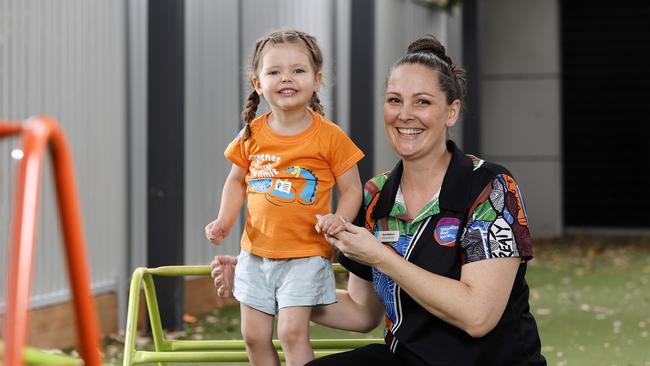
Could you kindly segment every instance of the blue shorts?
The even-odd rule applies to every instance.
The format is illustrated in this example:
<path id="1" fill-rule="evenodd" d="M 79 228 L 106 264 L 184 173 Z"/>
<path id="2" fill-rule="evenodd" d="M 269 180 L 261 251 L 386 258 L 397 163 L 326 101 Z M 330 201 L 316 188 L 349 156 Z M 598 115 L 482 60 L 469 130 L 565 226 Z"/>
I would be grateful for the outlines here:
<path id="1" fill-rule="evenodd" d="M 334 276 L 331 261 L 323 257 L 318 256 L 301 258 L 281 259 L 270 259 L 257 256 L 241 249 L 235 269 L 235 274 L 233 294 L 239 302 L 258 310 L 271 315 L 277 314 L 279 309 L 287 307 L 328 305 L 336 302 L 336 293 Z"/>

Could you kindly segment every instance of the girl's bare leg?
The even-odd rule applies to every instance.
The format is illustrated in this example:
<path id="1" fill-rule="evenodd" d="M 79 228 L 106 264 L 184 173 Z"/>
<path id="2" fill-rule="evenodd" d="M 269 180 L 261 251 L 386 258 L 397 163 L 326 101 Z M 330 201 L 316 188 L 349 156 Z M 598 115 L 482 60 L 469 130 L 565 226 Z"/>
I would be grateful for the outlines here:
<path id="1" fill-rule="evenodd" d="M 255 366 L 279 366 L 280 363 L 278 355 L 272 343 L 273 330 L 274 326 L 274 316 L 268 314 L 255 309 L 244 304 L 240 304 L 241 310 L 241 329 L 250 363 Z"/>
<path id="2" fill-rule="evenodd" d="M 280 309 L 278 323 L 278 336 L 284 352 L 287 366 L 301 366 L 314 359 L 314 354 L 309 339 L 309 320 L 311 315 L 312 307 L 299 306 L 297 307 L 287 307 Z"/>

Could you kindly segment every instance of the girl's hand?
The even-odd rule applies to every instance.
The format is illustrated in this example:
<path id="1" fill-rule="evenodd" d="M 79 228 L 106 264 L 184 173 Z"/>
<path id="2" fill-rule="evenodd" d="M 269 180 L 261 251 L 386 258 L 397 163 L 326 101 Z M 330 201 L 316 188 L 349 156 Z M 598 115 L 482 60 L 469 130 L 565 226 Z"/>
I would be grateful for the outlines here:
<path id="1" fill-rule="evenodd" d="M 333 235 L 325 235 L 327 241 L 336 247 L 347 257 L 360 263 L 375 267 L 388 255 L 393 253 L 390 249 L 381 243 L 377 238 L 364 228 L 346 222 L 344 225 L 345 230 Z"/>
<path id="2" fill-rule="evenodd" d="M 229 234 L 230 228 L 217 218 L 213 221 L 206 225 L 205 229 L 205 233 L 208 240 L 214 244 L 218 245 L 222 244 L 224 239 Z"/>
<path id="3" fill-rule="evenodd" d="M 321 233 L 332 236 L 344 230 L 346 221 L 342 216 L 330 213 L 324 216 L 316 215 L 318 221 L 314 229 L 320 234 Z"/>

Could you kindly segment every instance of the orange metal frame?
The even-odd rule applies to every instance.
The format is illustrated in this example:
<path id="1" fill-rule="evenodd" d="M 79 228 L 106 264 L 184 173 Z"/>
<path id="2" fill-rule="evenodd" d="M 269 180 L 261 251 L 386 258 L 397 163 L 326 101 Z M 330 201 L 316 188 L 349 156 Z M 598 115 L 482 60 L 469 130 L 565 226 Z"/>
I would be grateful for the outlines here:
<path id="1" fill-rule="evenodd" d="M 101 364 L 98 322 L 90 285 L 82 225 L 71 154 L 64 135 L 56 120 L 49 117 L 40 116 L 31 118 L 24 124 L 12 123 L 0 120 L 0 137 L 21 134 L 23 155 L 18 167 L 15 204 L 13 212 L 8 261 L 8 292 L 5 319 L 4 338 L 5 342 L 4 365 L 23 365 L 22 355 L 27 339 L 29 301 L 31 285 L 41 179 L 44 157 L 48 146 L 54 169 L 58 207 L 64 238 L 66 259 L 76 313 L 76 325 L 81 355 L 87 366 L 97 366 Z"/>

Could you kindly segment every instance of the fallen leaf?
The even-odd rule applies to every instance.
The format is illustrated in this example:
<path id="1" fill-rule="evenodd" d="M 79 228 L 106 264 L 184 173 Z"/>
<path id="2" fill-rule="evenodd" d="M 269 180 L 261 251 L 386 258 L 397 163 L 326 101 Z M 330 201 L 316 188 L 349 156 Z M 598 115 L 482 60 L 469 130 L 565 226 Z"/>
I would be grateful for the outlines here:
<path id="1" fill-rule="evenodd" d="M 184 314 L 183 316 L 183 320 L 184 322 L 192 324 L 196 322 L 197 321 L 197 317 L 194 316 L 189 314 Z"/>

